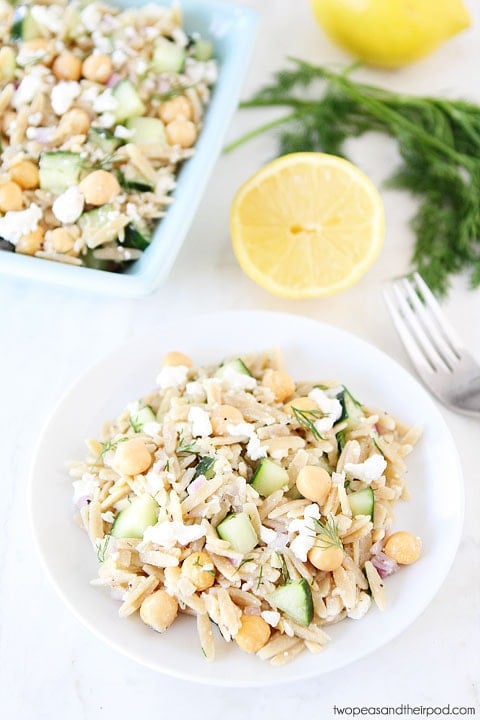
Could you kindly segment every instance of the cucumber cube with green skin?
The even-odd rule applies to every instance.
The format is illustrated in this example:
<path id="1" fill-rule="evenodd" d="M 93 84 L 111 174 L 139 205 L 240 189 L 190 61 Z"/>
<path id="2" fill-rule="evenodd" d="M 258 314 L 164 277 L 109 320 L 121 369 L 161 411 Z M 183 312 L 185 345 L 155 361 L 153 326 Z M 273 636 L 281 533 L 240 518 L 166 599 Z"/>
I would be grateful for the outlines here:
<path id="1" fill-rule="evenodd" d="M 41 37 L 40 29 L 34 19 L 30 8 L 26 6 L 17 6 L 14 12 L 10 35 L 12 40 L 16 41 L 20 40 L 27 41 Z"/>
<path id="2" fill-rule="evenodd" d="M 118 514 L 112 526 L 110 533 L 112 537 L 119 538 L 135 538 L 142 539 L 146 529 L 151 526 L 156 524 L 158 518 L 159 506 L 155 499 L 149 495 L 145 494 L 134 499 L 131 504 Z"/>
<path id="3" fill-rule="evenodd" d="M 346 421 L 346 429 L 350 430 L 355 428 L 359 425 L 360 421 L 364 416 L 364 414 L 361 403 L 356 400 L 345 386 L 342 392 L 337 397 L 342 406 L 342 414 L 338 421 L 339 422 Z"/>
<path id="4" fill-rule="evenodd" d="M 107 204 L 82 214 L 79 219 L 78 223 L 88 247 L 94 248 L 101 244 L 106 244 L 115 240 L 118 235 L 118 229 L 110 226 L 112 214 L 117 212 L 112 204 Z"/>
<path id="5" fill-rule="evenodd" d="M 208 41 L 199 39 L 195 41 L 193 48 L 193 57 L 198 61 L 207 61 L 211 59 L 213 55 L 213 45 Z"/>
<path id="6" fill-rule="evenodd" d="M 130 141 L 137 144 L 146 144 L 153 143 L 163 145 L 167 145 L 165 129 L 163 122 L 159 119 L 148 117 L 133 117 L 126 121 L 126 126 L 132 133 Z"/>
<path id="7" fill-rule="evenodd" d="M 373 519 L 374 509 L 374 493 L 371 487 L 368 487 L 353 493 L 347 495 L 353 517 L 360 515 L 365 515 Z"/>
<path id="8" fill-rule="evenodd" d="M 117 123 L 121 123 L 131 118 L 144 115 L 146 108 L 137 91 L 129 79 L 123 79 L 115 85 L 112 91 L 113 96 L 117 102 L 117 106 L 114 112 L 115 119 Z"/>
<path id="9" fill-rule="evenodd" d="M 258 538 L 247 512 L 241 512 L 239 513 L 232 513 L 226 516 L 224 520 L 217 526 L 216 530 L 220 538 L 229 542 L 232 549 L 237 552 L 245 554 L 251 551 L 258 543 Z"/>
<path id="10" fill-rule="evenodd" d="M 249 375 L 251 378 L 252 374 L 241 358 L 237 358 L 221 365 L 216 372 L 216 376 L 222 378 L 226 372 L 229 368 L 240 374 Z"/>
<path id="11" fill-rule="evenodd" d="M 129 223 L 125 228 L 125 234 L 123 243 L 125 247 L 134 248 L 144 251 L 148 247 L 151 241 L 151 234 L 145 229 L 139 225 L 134 223 Z"/>
<path id="12" fill-rule="evenodd" d="M 287 487 L 289 482 L 288 472 L 276 463 L 269 459 L 263 458 L 258 465 L 252 478 L 251 485 L 259 494 L 265 497 L 280 489 Z"/>
<path id="13" fill-rule="evenodd" d="M 53 194 L 58 195 L 74 185 L 78 184 L 81 172 L 83 168 L 83 160 L 79 153 L 63 151 L 41 153 L 39 161 L 39 180 L 40 188 Z"/>
<path id="14" fill-rule="evenodd" d="M 199 462 L 196 468 L 194 478 L 195 479 L 201 475 L 203 475 L 207 481 L 208 480 L 212 479 L 215 473 L 214 468 L 215 462 L 215 458 L 204 456 Z"/>
<path id="15" fill-rule="evenodd" d="M 167 38 L 161 37 L 156 43 L 153 55 L 151 66 L 154 72 L 161 73 L 167 72 L 176 73 L 182 70 L 186 57 L 186 50 Z"/>
<path id="16" fill-rule="evenodd" d="M 141 408 L 135 412 L 130 414 L 130 422 L 135 432 L 141 432 L 145 424 L 152 422 L 156 422 L 156 416 L 151 407 L 147 405 Z"/>
<path id="17" fill-rule="evenodd" d="M 270 601 L 277 609 L 282 611 L 296 622 L 302 625 L 307 626 L 311 623 L 314 615 L 313 602 L 311 590 L 305 578 L 301 578 L 300 580 L 287 582 L 286 584 L 277 588 L 270 596 Z"/>
<path id="18" fill-rule="evenodd" d="M 124 141 L 119 138 L 115 137 L 111 131 L 105 128 L 95 127 L 91 127 L 87 139 L 96 145 L 107 154 L 113 153 Z"/>

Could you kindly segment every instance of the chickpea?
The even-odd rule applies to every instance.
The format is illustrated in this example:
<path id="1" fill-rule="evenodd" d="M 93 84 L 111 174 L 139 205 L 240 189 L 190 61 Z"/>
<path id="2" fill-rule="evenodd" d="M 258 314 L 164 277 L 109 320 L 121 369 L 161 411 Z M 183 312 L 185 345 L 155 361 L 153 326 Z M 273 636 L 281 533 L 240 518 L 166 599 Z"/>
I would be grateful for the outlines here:
<path id="1" fill-rule="evenodd" d="M 158 590 L 145 598 L 140 607 L 140 616 L 143 622 L 157 632 L 163 632 L 172 624 L 176 617 L 178 612 L 178 604 L 176 599 L 170 595 L 164 590 Z"/>
<path id="2" fill-rule="evenodd" d="M 123 442 L 119 442 L 116 448 L 112 466 L 117 472 L 123 475 L 135 475 L 140 474 L 147 470 L 152 463 L 152 456 L 141 439 L 137 438 L 133 438 Z"/>
<path id="3" fill-rule="evenodd" d="M 21 210 L 23 206 L 23 196 L 21 187 L 15 182 L 9 181 L 0 186 L 0 212 L 16 211 Z"/>
<path id="4" fill-rule="evenodd" d="M 318 569 L 327 572 L 337 570 L 342 564 L 345 554 L 343 548 L 336 546 L 331 546 L 324 549 L 318 546 L 313 546 L 308 553 L 308 559 L 312 565 Z"/>
<path id="5" fill-rule="evenodd" d="M 45 238 L 45 248 L 46 250 L 64 254 L 70 252 L 73 248 L 75 241 L 75 239 L 69 231 L 63 228 L 57 228 L 46 232 Z"/>
<path id="6" fill-rule="evenodd" d="M 112 61 L 107 55 L 99 54 L 92 54 L 83 61 L 82 68 L 82 73 L 85 78 L 93 82 L 101 83 L 105 83 L 112 73 L 113 69 Z"/>
<path id="7" fill-rule="evenodd" d="M 39 173 L 38 166 L 30 160 L 23 160 L 13 166 L 10 172 L 11 180 L 18 184 L 23 189 L 34 189 L 39 187 Z"/>
<path id="8" fill-rule="evenodd" d="M 193 146 L 196 140 L 197 132 L 194 123 L 181 117 L 179 117 L 166 124 L 166 134 L 169 145 L 179 145 L 180 147 L 187 148 Z"/>
<path id="9" fill-rule="evenodd" d="M 184 96 L 179 96 L 164 102 L 160 106 L 158 114 L 161 120 L 166 124 L 180 117 L 187 120 L 192 120 L 192 108 L 188 99 Z"/>
<path id="10" fill-rule="evenodd" d="M 235 638 L 237 643 L 241 649 L 248 653 L 257 653 L 269 640 L 271 632 L 270 626 L 266 622 L 261 616 L 243 614 L 241 618 L 241 626 Z"/>
<path id="11" fill-rule="evenodd" d="M 65 113 L 61 119 L 59 126 L 59 130 L 72 135 L 82 135 L 87 134 L 90 127 L 90 118 L 87 112 L 78 108 L 74 108 Z"/>
<path id="12" fill-rule="evenodd" d="M 33 255 L 37 252 L 42 249 L 44 234 L 43 228 L 39 227 L 37 229 L 26 234 L 19 239 L 16 245 L 16 252 L 29 255 Z"/>
<path id="13" fill-rule="evenodd" d="M 120 192 L 120 186 L 115 176 L 110 172 L 103 170 L 96 170 L 87 175 L 79 184 L 80 191 L 84 196 L 86 203 L 98 206 L 111 202 Z"/>
<path id="14" fill-rule="evenodd" d="M 317 466 L 307 465 L 298 472 L 296 482 L 296 486 L 299 492 L 306 498 L 321 505 L 325 503 L 331 489 L 332 484 L 330 475 L 324 468 Z"/>
<path id="15" fill-rule="evenodd" d="M 163 366 L 181 366 L 192 367 L 192 360 L 186 355 L 180 352 L 172 351 L 167 353 L 164 357 L 162 362 Z"/>
<path id="16" fill-rule="evenodd" d="M 215 580 L 215 567 L 209 555 L 205 552 L 195 552 L 190 555 L 183 561 L 181 571 L 183 576 L 187 577 L 199 591 L 206 590 L 214 584 Z"/>
<path id="17" fill-rule="evenodd" d="M 277 370 L 269 369 L 265 371 L 261 384 L 271 389 L 277 402 L 283 402 L 295 392 L 295 386 L 294 382 L 288 373 Z"/>
<path id="18" fill-rule="evenodd" d="M 284 411 L 290 415 L 294 416 L 294 412 L 293 408 L 303 411 L 308 410 L 319 410 L 317 403 L 310 397 L 305 396 L 303 397 L 298 397 L 291 400 L 284 406 Z"/>
<path id="19" fill-rule="evenodd" d="M 213 431 L 215 435 L 224 435 L 228 434 L 228 425 L 236 425 L 244 421 L 244 418 L 241 412 L 233 406 L 227 405 L 220 405 L 211 412 L 210 419 Z"/>
<path id="20" fill-rule="evenodd" d="M 58 55 L 54 62 L 52 67 L 53 73 L 58 80 L 77 81 L 81 78 L 82 72 L 82 61 L 71 52 L 66 51 Z"/>
<path id="21" fill-rule="evenodd" d="M 420 537 L 416 536 L 409 532 L 405 531 L 399 531 L 389 536 L 383 548 L 385 554 L 394 560 L 399 564 L 406 565 L 412 564 L 418 560 L 420 556 L 422 548 L 422 543 Z"/>

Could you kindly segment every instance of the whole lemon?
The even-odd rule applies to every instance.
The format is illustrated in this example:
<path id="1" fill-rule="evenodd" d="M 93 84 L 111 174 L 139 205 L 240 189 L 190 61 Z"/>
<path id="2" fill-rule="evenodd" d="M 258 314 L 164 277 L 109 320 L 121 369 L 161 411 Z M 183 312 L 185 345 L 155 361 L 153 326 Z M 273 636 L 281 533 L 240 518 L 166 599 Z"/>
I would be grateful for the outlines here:
<path id="1" fill-rule="evenodd" d="M 311 0 L 316 18 L 327 34 L 336 42 L 353 55 L 367 64 L 383 67 L 398 67 L 416 60 L 428 54 L 443 42 L 471 25 L 471 17 L 462 0 Z"/>

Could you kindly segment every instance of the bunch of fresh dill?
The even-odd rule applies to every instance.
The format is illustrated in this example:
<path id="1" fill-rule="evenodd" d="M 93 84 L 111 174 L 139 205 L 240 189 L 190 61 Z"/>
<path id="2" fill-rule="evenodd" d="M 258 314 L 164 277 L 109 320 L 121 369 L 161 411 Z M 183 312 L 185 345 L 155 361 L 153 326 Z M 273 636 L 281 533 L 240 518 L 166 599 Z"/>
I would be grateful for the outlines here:
<path id="1" fill-rule="evenodd" d="M 230 145 L 227 151 L 266 131 L 277 129 L 280 154 L 304 151 L 321 151 L 343 156 L 344 141 L 373 130 L 388 134 L 396 140 L 402 160 L 401 166 L 387 182 L 387 186 L 407 190 L 419 198 L 420 206 L 411 223 L 417 238 L 411 263 L 423 276 L 434 292 L 445 296 L 451 274 L 469 268 L 472 288 L 480 287 L 480 106 L 465 101 L 397 94 L 375 86 L 355 82 L 351 77 L 351 68 L 340 74 L 291 57 L 292 68 L 279 71 L 271 83 L 262 89 L 251 99 L 240 104 L 243 108 L 284 107 L 289 109 L 287 114 L 252 131 Z M 320 81 L 319 95 L 316 87 Z"/>

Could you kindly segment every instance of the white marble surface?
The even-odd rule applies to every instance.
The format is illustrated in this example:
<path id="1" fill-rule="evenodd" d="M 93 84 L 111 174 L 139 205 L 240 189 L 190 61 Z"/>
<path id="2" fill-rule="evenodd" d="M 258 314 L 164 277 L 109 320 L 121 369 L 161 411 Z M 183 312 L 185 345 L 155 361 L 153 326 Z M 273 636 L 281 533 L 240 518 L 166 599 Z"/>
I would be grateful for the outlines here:
<path id="1" fill-rule="evenodd" d="M 33 445 L 50 409 L 72 381 L 114 345 L 166 319 L 225 308 L 284 310 L 304 314 L 347 329 L 382 348 L 408 368 L 408 361 L 392 327 L 380 296 L 383 281 L 407 269 L 413 239 L 406 225 L 415 203 L 403 194 L 383 192 L 387 219 L 387 240 L 379 261 L 357 286 L 337 296 L 319 301 L 289 302 L 270 296 L 247 279 L 236 264 L 229 244 L 228 211 L 236 187 L 274 152 L 274 143 L 265 137 L 218 161 L 208 190 L 167 285 L 144 300 L 106 299 L 1 277 L 0 282 L 0 374 L 1 382 L 0 444 L 2 496 L 0 511 L 3 531 L 0 546 L 0 686 L 2 717 L 14 720 L 46 720 L 149 717 L 245 718 L 289 718 L 295 713 L 314 718 L 333 718 L 332 705 L 444 704 L 480 706 L 478 681 L 479 615 L 479 497 L 478 462 L 479 422 L 442 411 L 457 443 L 464 469 L 467 500 L 464 534 L 455 562 L 443 587 L 428 609 L 403 635 L 373 655 L 345 669 L 312 681 L 265 690 L 214 690 L 169 679 L 145 669 L 116 654 L 80 626 L 59 601 L 44 576 L 33 547 L 26 518 L 26 486 Z M 324 62 L 344 60 L 345 56 L 322 36 L 311 19 L 307 0 L 248 1 L 262 14 L 261 30 L 244 94 L 260 84 L 288 53 Z M 480 89 L 476 70 L 480 65 L 480 9 L 474 0 L 468 0 L 477 25 L 424 61 L 394 74 L 364 73 L 368 78 L 410 91 L 464 96 L 480 101 Z M 480 358 L 480 291 L 470 292 L 465 277 L 457 279 L 444 309 Z M 354 157 L 378 184 L 397 158 L 390 142 L 371 137 L 354 146 Z M 253 126 L 263 115 L 238 113 L 231 127 L 230 138 Z"/>

